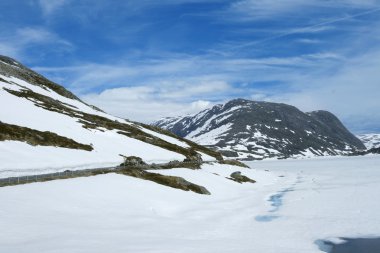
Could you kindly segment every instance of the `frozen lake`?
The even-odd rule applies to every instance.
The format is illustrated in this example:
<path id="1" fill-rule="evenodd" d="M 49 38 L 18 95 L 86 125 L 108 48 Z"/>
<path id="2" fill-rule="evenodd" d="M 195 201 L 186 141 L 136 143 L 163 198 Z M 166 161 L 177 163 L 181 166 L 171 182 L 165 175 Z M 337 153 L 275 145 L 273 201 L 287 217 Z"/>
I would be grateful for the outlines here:
<path id="1" fill-rule="evenodd" d="M 269 209 L 266 215 L 277 217 L 261 229 L 269 236 L 271 234 L 277 245 L 287 245 L 290 241 L 294 246 L 295 252 L 314 252 L 305 242 L 309 243 L 321 239 L 339 243 L 344 242 L 337 237 L 360 238 L 380 236 L 380 216 L 376 214 L 380 212 L 380 203 L 376 197 L 380 192 L 380 156 L 369 156 L 365 157 L 353 157 L 343 158 L 337 157 L 295 160 L 251 162 L 251 166 L 259 170 L 268 170 L 289 177 L 298 176 L 294 183 L 275 194 L 271 195 L 268 199 L 272 206 L 281 204 L 274 209 Z M 279 252 L 291 252 L 291 250 L 279 248 Z M 281 201 L 276 200 L 276 196 L 281 197 Z M 275 210 L 275 215 L 270 213 Z"/>
<path id="2" fill-rule="evenodd" d="M 14 253 L 75 252 L 202 252 L 216 252 L 305 253 L 316 253 L 321 251 L 317 242 L 323 240 L 336 243 L 344 242 L 338 238 L 371 238 L 380 236 L 380 202 L 378 198 L 380 191 L 380 156 L 368 156 L 366 157 L 325 158 L 298 160 L 258 161 L 249 163 L 253 169 L 239 169 L 243 174 L 257 180 L 256 184 L 239 184 L 225 178 L 238 169 L 230 166 L 206 166 L 201 170 L 178 169 L 162 171 L 163 174 L 181 176 L 190 181 L 204 186 L 211 192 L 210 196 L 181 191 L 146 181 L 114 174 L 0 188 L 0 252 Z"/>

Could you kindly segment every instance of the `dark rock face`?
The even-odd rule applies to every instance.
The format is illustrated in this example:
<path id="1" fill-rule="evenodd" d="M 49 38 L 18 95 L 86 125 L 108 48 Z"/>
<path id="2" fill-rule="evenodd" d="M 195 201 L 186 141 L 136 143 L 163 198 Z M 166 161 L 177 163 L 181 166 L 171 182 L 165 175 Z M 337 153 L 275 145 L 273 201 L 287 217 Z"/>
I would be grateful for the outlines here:
<path id="1" fill-rule="evenodd" d="M 321 111 L 316 111 L 308 113 L 307 114 L 315 119 L 315 120 L 320 122 L 323 127 L 324 125 L 326 133 L 330 133 L 335 136 L 343 140 L 348 140 L 355 146 L 359 147 L 360 149 L 364 149 L 365 147 L 361 140 L 359 139 L 347 130 L 347 129 L 340 121 L 336 116 L 331 113 L 327 111 L 323 111 L 319 110 Z"/>
<path id="2" fill-rule="evenodd" d="M 205 110 L 193 116 L 174 118 L 167 118 L 153 123 L 153 125 L 166 129 L 180 136 L 210 147 L 217 149 L 226 156 L 247 160 L 260 159 L 272 157 L 286 158 L 292 156 L 312 155 L 316 156 L 346 154 L 359 150 L 365 149 L 363 143 L 346 129 L 336 116 L 326 111 L 319 111 L 304 113 L 293 106 L 277 103 L 259 102 L 241 99 L 236 99 L 222 105 L 217 105 L 210 109 Z"/>

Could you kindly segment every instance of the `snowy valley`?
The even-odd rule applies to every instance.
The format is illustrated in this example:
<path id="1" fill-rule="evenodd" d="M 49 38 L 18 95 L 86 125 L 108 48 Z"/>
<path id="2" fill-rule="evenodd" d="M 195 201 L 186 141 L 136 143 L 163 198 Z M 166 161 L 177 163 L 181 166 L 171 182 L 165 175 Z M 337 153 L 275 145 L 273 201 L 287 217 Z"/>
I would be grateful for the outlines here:
<path id="1" fill-rule="evenodd" d="M 380 191 L 378 181 L 380 177 L 380 156 L 366 156 L 364 157 L 327 157 L 299 160 L 292 159 L 277 161 L 269 160 L 249 162 L 252 169 L 241 169 L 242 173 L 258 181 L 254 184 L 240 184 L 225 178 L 236 169 L 227 165 L 219 166 L 205 166 L 200 170 L 178 169 L 159 171 L 168 175 L 175 175 L 204 186 L 210 190 L 211 195 L 201 195 L 160 186 L 152 182 L 140 180 L 115 174 L 31 184 L 13 187 L 0 188 L 0 199 L 2 203 L 0 221 L 0 252 L 36 253 L 45 252 L 160 252 L 173 253 L 208 252 L 229 253 L 234 252 L 245 253 L 252 252 L 275 253 L 317 253 L 328 252 L 328 247 L 321 242 L 345 242 L 339 238 L 375 237 L 380 235 L 379 203 L 374 196 Z"/>
<path id="2" fill-rule="evenodd" d="M 379 192 L 380 156 L 375 154 L 349 157 L 343 155 L 364 149 L 364 145 L 345 128 L 336 117 L 327 112 L 321 111 L 305 114 L 291 106 L 238 100 L 206 110 L 195 116 L 161 121 L 152 126 L 126 120 L 112 116 L 82 101 L 70 92 L 8 57 L 0 57 L 0 187 L 0 247 L 0 252 L 15 253 L 117 252 L 188 253 L 192 252 L 217 253 L 247 252 L 274 253 L 312 253 L 329 252 L 332 243 L 343 243 L 345 238 L 380 236 L 379 202 L 372 197 Z M 247 108 L 254 114 L 253 107 L 261 109 L 262 121 L 258 123 L 246 122 Z M 272 158 L 261 161 L 238 162 L 227 158 Z M 57 178 L 38 179 L 38 174 L 59 173 Z M 293 158 L 323 155 L 335 156 L 304 159 Z M 128 159 L 142 164 L 126 164 L 118 166 Z M 163 127 L 191 140 L 185 139 L 158 127 Z M 30 181 L 23 182 L 20 176 L 26 176 Z M 223 154 L 212 149 L 216 145 Z M 105 170 L 91 170 L 87 173 L 83 169 L 100 169 Z M 290 158 L 285 160 L 278 160 L 273 158 Z"/>
<path id="3" fill-rule="evenodd" d="M 89 0 L 0 0 L 0 253 L 380 253 L 380 31 L 380 0 L 162 0 L 127 0 L 123 1 Z"/>

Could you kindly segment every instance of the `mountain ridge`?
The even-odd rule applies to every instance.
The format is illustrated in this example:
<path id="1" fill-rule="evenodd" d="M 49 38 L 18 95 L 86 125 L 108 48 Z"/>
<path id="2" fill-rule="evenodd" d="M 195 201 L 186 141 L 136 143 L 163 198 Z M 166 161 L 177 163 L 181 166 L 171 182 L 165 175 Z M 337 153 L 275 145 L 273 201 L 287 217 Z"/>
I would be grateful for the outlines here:
<path id="1" fill-rule="evenodd" d="M 312 155 L 316 156 L 345 154 L 366 148 L 353 134 L 348 131 L 335 115 L 329 112 L 321 110 L 305 113 L 292 105 L 259 101 L 254 101 L 238 98 L 223 104 L 216 105 L 191 116 L 168 118 L 157 121 L 151 124 L 171 131 L 182 137 L 187 138 L 206 146 L 216 149 L 226 156 L 246 160 L 269 158 L 273 157 L 282 158 Z"/>

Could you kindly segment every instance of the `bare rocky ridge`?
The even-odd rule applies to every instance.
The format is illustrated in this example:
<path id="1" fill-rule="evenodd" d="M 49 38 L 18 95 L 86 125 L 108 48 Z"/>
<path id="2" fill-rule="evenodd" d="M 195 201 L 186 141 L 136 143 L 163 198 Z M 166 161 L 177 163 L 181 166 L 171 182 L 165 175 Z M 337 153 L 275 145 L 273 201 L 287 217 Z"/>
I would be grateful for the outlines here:
<path id="1" fill-rule="evenodd" d="M 326 111 L 317 111 L 305 113 L 293 106 L 278 103 L 260 102 L 241 99 L 237 99 L 218 105 L 191 116 L 172 118 L 166 118 L 153 123 L 153 125 L 166 129 L 180 136 L 217 150 L 227 157 L 250 160 L 274 157 L 283 158 L 308 155 L 315 156 L 347 154 L 365 149 L 363 143 L 346 129 L 336 116 Z"/>

